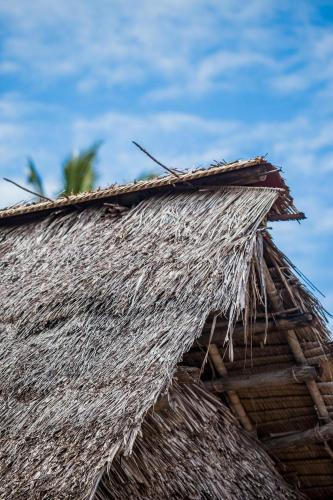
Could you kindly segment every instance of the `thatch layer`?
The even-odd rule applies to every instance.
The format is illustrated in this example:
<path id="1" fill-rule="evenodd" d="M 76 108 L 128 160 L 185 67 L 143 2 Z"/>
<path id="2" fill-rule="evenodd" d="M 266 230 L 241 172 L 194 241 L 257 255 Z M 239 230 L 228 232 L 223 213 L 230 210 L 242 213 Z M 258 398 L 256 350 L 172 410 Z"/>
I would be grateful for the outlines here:
<path id="1" fill-rule="evenodd" d="M 1 304 L 0 371 L 1 402 L 0 419 L 2 467 L 0 481 L 0 498 L 86 498 L 101 468 L 119 450 L 130 453 L 145 414 L 170 383 L 177 363 L 199 335 L 209 311 L 219 310 L 229 317 L 231 325 L 245 308 L 249 268 L 253 254 L 257 252 L 257 229 L 278 196 L 277 190 L 261 188 L 224 188 L 219 190 L 152 198 L 145 201 L 118 222 L 108 222 L 99 210 L 93 209 L 64 216 L 53 216 L 32 225 L 2 228 L 1 263 L 2 285 L 0 295 Z"/>
<path id="2" fill-rule="evenodd" d="M 134 500 L 204 499 L 221 500 L 245 500 L 272 499 L 276 500 L 301 499 L 302 495 L 288 486 L 276 470 L 271 460 L 259 444 L 241 429 L 238 423 L 227 408 L 216 398 L 196 384 L 188 385 L 181 385 L 174 383 L 168 398 L 169 407 L 157 412 L 149 412 L 142 425 L 142 433 L 137 439 L 130 457 L 116 456 L 109 472 L 105 471 L 93 500 L 129 499 Z"/>

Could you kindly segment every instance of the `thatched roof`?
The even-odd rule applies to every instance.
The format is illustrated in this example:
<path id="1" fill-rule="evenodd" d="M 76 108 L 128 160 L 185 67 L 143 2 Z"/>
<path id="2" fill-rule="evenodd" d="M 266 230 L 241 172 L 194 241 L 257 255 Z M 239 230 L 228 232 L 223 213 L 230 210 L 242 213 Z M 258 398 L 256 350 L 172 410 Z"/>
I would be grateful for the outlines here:
<path id="1" fill-rule="evenodd" d="M 142 426 L 142 432 L 135 442 L 132 454 L 128 457 L 116 456 L 110 471 L 105 471 L 95 495 L 95 500 L 122 499 L 142 500 L 148 498 L 165 500 L 177 498 L 199 500 L 204 498 L 229 500 L 242 499 L 270 499 L 279 500 L 296 499 L 301 500 L 302 495 L 282 481 L 271 460 L 257 442 L 244 432 L 228 409 L 216 398 L 196 384 L 179 384 L 175 381 L 170 391 L 166 407 L 161 412 L 149 412 Z"/>
<path id="2" fill-rule="evenodd" d="M 49 492 L 56 491 L 68 499 L 69 491 L 87 494 L 98 472 L 114 451 L 122 449 L 129 454 L 145 414 L 169 384 L 177 364 L 199 335 L 210 310 L 221 310 L 234 321 L 244 308 L 251 257 L 257 250 L 257 229 L 279 194 L 273 189 L 227 187 L 221 190 L 152 198 L 140 204 L 117 222 L 106 220 L 101 211 L 94 209 L 17 228 L 4 230 L 1 301 L 3 309 L 1 321 L 6 334 L 2 338 L 0 381 L 4 402 L 0 421 L 7 434 L 4 451 L 7 464 L 11 463 L 5 483 L 27 494 L 30 488 L 44 488 L 43 481 L 47 482 Z"/>
<path id="3" fill-rule="evenodd" d="M 147 415 L 156 402 L 168 392 L 178 364 L 199 365 L 204 383 L 217 377 L 218 372 L 210 371 L 217 358 L 202 340 L 208 327 L 209 345 L 218 333 L 223 339 L 220 354 L 228 347 L 228 371 L 238 364 L 239 324 L 241 320 L 244 358 L 244 335 L 255 343 L 253 332 L 263 316 L 267 318 L 263 346 L 270 338 L 271 307 L 285 307 L 288 312 L 273 310 L 287 321 L 291 321 L 286 296 L 290 290 L 289 275 L 283 282 L 284 290 L 274 291 L 265 271 L 276 264 L 268 259 L 275 253 L 265 230 L 266 219 L 301 218 L 277 170 L 261 159 L 239 165 L 213 167 L 211 173 L 189 173 L 183 181 L 155 180 L 150 186 L 115 188 L 119 191 L 79 196 L 47 205 L 43 203 L 4 210 L 0 214 L 3 225 L 0 229 L 1 310 L 0 321 L 1 455 L 0 498 L 90 498 L 107 464 L 111 482 L 121 456 L 132 455 L 134 461 L 140 447 L 151 446 L 138 440 L 141 431 L 159 421 L 163 432 L 163 417 Z M 294 304 L 298 314 L 309 313 L 315 321 L 307 333 L 320 346 L 327 338 L 322 308 L 314 298 L 299 285 Z M 270 465 L 262 466 L 268 458 L 257 442 L 256 456 L 262 470 L 255 481 L 254 469 L 249 470 L 248 481 L 256 487 L 269 481 L 264 498 L 268 496 L 269 488 L 275 489 L 276 498 L 293 498 L 294 494 Z M 211 429 L 200 442 L 193 443 L 193 435 L 183 437 L 199 454 L 229 417 L 224 416 L 219 424 L 211 417 Z M 249 465 L 252 459 L 246 455 L 246 438 L 235 429 L 235 437 L 225 441 L 225 451 L 233 439 Z M 245 407 L 227 392 L 226 400 L 246 428 Z M 217 487 L 207 470 L 207 491 L 230 491 L 222 480 Z M 170 482 L 170 492 L 180 488 L 184 481 L 184 472 Z M 243 479 L 244 498 L 252 498 L 239 469 L 235 464 L 234 474 Z M 201 412 L 201 402 L 185 407 L 184 412 Z M 135 478 L 139 474 L 129 458 L 129 468 Z M 205 454 L 195 464 L 208 467 Z M 236 174 L 240 183 L 254 186 L 235 186 Z M 175 426 L 175 432 L 184 434 L 184 429 Z M 216 449 L 211 460 L 219 460 Z"/>

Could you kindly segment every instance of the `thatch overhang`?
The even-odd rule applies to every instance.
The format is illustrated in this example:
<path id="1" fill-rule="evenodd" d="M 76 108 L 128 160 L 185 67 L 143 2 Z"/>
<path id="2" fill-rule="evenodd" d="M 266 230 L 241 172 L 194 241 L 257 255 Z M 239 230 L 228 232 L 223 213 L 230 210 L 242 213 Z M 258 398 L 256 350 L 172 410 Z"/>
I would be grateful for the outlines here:
<path id="1" fill-rule="evenodd" d="M 297 280 L 291 265 L 273 245 L 265 229 L 267 218 L 295 213 L 289 193 L 281 186 L 257 186 L 274 175 L 267 172 L 266 179 L 248 181 L 256 186 L 212 185 L 212 178 L 199 188 L 178 191 L 172 186 L 164 193 L 157 191 L 128 204 L 114 205 L 120 198 L 100 198 L 98 203 L 59 205 L 39 210 L 40 204 L 3 211 L 0 246 L 2 282 L 0 293 L 1 310 L 0 371 L 1 402 L 0 417 L 2 466 L 0 485 L 1 498 L 88 498 L 92 495 L 103 495 L 103 484 L 119 474 L 132 475 L 133 481 L 127 492 L 129 498 L 146 472 L 136 462 L 138 449 L 149 449 L 149 440 L 140 441 L 140 432 L 159 421 L 161 434 L 166 423 L 155 404 L 169 392 L 178 364 L 200 372 L 201 385 L 226 383 L 228 377 L 275 372 L 274 358 L 279 369 L 291 367 L 292 379 L 278 387 L 260 386 L 249 389 L 214 391 L 231 409 L 244 427 L 261 441 L 251 439 L 262 472 L 255 481 L 254 469 L 249 469 L 248 487 L 244 477 L 242 498 L 256 498 L 261 483 L 268 487 L 263 498 L 270 498 L 269 488 L 273 488 L 276 498 L 298 498 L 271 466 L 264 449 L 269 440 L 283 433 L 303 431 L 319 422 L 326 425 L 332 416 L 328 399 L 332 385 L 329 369 L 324 376 L 316 366 L 331 355 L 324 312 L 319 303 Z M 290 462 L 285 449 L 266 448 L 280 465 L 280 471 L 314 498 L 328 498 L 332 491 L 329 477 L 333 461 L 329 455 L 329 440 L 308 445 L 303 463 L 297 447 Z M 186 427 L 173 427 L 198 454 L 209 445 L 211 436 L 229 420 L 218 411 L 221 421 L 208 418 L 203 429 L 198 416 L 198 430 L 202 439 L 193 444 L 193 434 L 186 435 Z M 168 486 L 170 492 L 182 488 L 192 463 L 185 460 Z M 217 475 L 207 473 L 206 492 L 228 488 L 222 477 L 228 470 L 222 467 Z M 325 473 L 313 473 L 307 480 L 302 473 L 310 456 L 320 462 L 325 457 Z M 236 429 L 224 450 L 232 443 L 246 454 L 247 438 Z M 304 398 L 287 406 L 284 402 L 287 391 L 303 391 Z M 196 457 L 196 466 L 208 467 L 207 457 Z M 147 496 L 143 490 L 142 499 L 156 497 L 148 484 Z M 215 449 L 211 456 L 215 469 L 219 456 Z M 310 408 L 310 418 L 303 419 L 305 406 Z M 238 465 L 234 467 L 235 476 L 240 479 Z M 296 378 L 302 372 L 308 373 L 304 379 Z M 166 417 L 173 421 L 172 407 Z M 177 456 L 176 450 L 170 447 L 169 454 Z M 182 414 L 193 410 L 190 403 Z M 283 365 L 279 355 L 288 357 Z M 240 184 L 247 184 L 241 173 Z M 270 169 L 263 159 L 260 164 Z M 196 394 L 204 389 L 191 389 Z"/>

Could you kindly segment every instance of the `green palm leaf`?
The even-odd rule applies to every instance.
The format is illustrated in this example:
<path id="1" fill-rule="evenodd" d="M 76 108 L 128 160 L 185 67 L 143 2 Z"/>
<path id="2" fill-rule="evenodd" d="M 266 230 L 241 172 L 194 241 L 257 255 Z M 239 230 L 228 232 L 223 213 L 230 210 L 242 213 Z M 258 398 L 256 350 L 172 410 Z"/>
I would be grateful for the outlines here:
<path id="1" fill-rule="evenodd" d="M 31 185 L 38 194 L 45 195 L 45 193 L 41 176 L 38 171 L 34 162 L 31 158 L 28 158 L 27 162 L 28 170 L 27 182 Z"/>
<path id="2" fill-rule="evenodd" d="M 98 151 L 101 145 L 101 142 L 97 142 L 87 149 L 82 151 L 77 155 L 72 156 L 66 160 L 63 166 L 63 182 L 64 188 L 61 194 L 66 195 L 76 194 L 82 192 L 93 190 L 97 177 L 95 165 L 97 157 Z"/>

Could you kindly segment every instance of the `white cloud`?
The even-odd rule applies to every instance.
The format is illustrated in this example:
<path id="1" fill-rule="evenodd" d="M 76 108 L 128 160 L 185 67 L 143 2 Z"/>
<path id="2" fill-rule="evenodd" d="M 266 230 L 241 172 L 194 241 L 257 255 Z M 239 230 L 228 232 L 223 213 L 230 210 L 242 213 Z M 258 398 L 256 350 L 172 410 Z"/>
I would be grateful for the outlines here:
<path id="1" fill-rule="evenodd" d="M 331 146 L 330 133 L 333 123 L 326 121 L 319 123 L 296 116 L 293 120 L 285 121 L 245 123 L 240 121 L 208 119 L 192 114 L 164 112 L 160 113 L 149 113 L 142 116 L 112 112 L 99 115 L 94 118 L 75 120 L 72 125 L 74 141 L 76 145 L 82 147 L 94 139 L 100 138 L 105 139 L 105 144 L 101 150 L 100 179 L 101 184 L 111 182 L 115 179 L 124 181 L 136 177 L 141 170 L 159 168 L 130 144 L 135 139 L 168 165 L 180 168 L 190 168 L 196 165 L 206 165 L 215 160 L 225 159 L 229 161 L 242 157 L 249 157 L 267 153 L 272 162 L 285 167 L 287 179 L 298 196 L 296 201 L 299 208 L 320 219 L 319 211 L 329 209 L 331 197 L 329 191 L 329 185 L 325 180 L 333 166 L 333 151 L 330 155 L 324 151 Z M 313 189 L 313 195 L 308 191 Z"/>
<path id="2" fill-rule="evenodd" d="M 308 90 L 320 85 L 325 89 L 331 88 L 333 76 L 333 37 L 331 27 L 317 26 L 308 22 L 312 19 L 310 17 L 307 22 L 295 30 L 293 44 L 294 45 L 292 57 L 287 57 L 283 65 L 283 70 L 278 73 L 276 77 L 272 79 L 272 86 L 279 91 L 286 93 Z"/>
<path id="3" fill-rule="evenodd" d="M 3 61 L 1 71 L 22 73 L 37 83 L 72 78 L 76 79 L 79 91 L 89 92 L 99 86 L 103 88 L 145 82 L 150 88 L 147 95 L 155 99 L 168 99 L 190 94 L 198 95 L 216 89 L 234 88 L 238 77 L 244 77 L 244 71 L 259 68 L 268 72 L 262 76 L 275 90 L 290 91 L 309 85 L 310 75 L 327 80 L 332 74 L 332 67 L 325 62 L 331 55 L 331 35 L 328 29 L 309 27 L 312 11 L 311 2 L 305 2 L 300 9 L 291 2 L 258 0 L 246 3 L 241 0 L 198 0 L 194 2 L 189 0 L 141 0 L 139 8 L 130 0 L 95 1 L 59 0 L 53 3 L 43 0 L 31 2 L 3 2 L 0 6 L 0 15 L 7 30 L 3 43 Z M 297 29 L 291 28 L 288 19 L 293 19 Z M 286 19 L 282 25 L 279 21 L 281 15 Z"/>
<path id="4" fill-rule="evenodd" d="M 118 112 L 98 113 L 95 117 L 85 118 L 54 106 L 25 100 L 20 95 L 12 93 L 4 96 L 0 101 L 0 168 L 7 175 L 25 165 L 27 155 L 32 155 L 47 177 L 57 178 L 60 161 L 74 148 L 84 147 L 98 139 L 106 141 L 101 150 L 100 183 L 130 179 L 138 175 L 139 171 L 150 166 L 148 159 L 139 154 L 131 144 L 131 140 L 138 140 L 158 155 L 162 155 L 165 161 L 181 169 L 223 158 L 230 160 L 268 153 L 271 160 L 287 168 L 289 179 L 297 184 L 313 180 L 318 189 L 321 179 L 333 172 L 333 149 L 331 139 L 333 119 L 321 119 L 314 115 L 296 115 L 290 120 L 241 121 L 235 120 L 208 119 L 194 113 L 166 112 L 148 112 L 143 114 Z"/>

